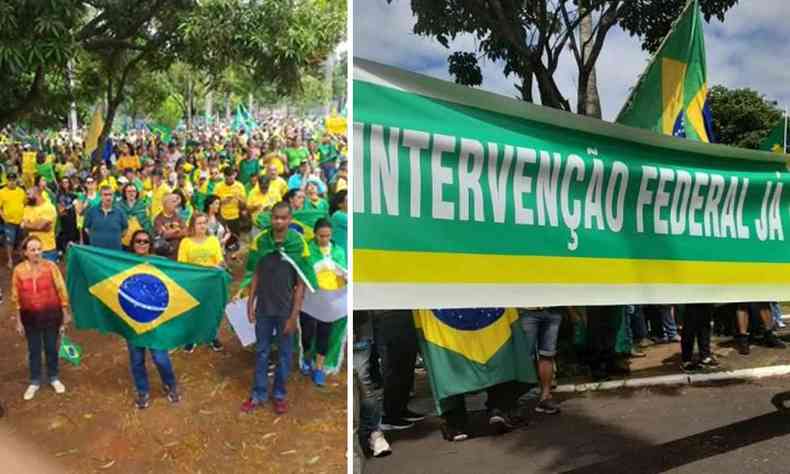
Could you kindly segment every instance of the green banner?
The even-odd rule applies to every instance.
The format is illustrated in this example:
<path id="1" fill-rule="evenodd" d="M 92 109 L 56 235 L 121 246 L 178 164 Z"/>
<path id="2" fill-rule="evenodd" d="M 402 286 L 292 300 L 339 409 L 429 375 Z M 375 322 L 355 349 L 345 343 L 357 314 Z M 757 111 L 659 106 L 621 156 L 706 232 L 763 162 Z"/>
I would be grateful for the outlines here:
<path id="1" fill-rule="evenodd" d="M 790 249 L 785 242 L 788 202 L 783 188 L 789 177 L 785 159 L 773 154 L 695 142 L 561 112 L 426 77 L 355 58 L 354 95 L 354 271 L 356 308 L 438 308 L 785 300 L 790 294 Z"/>

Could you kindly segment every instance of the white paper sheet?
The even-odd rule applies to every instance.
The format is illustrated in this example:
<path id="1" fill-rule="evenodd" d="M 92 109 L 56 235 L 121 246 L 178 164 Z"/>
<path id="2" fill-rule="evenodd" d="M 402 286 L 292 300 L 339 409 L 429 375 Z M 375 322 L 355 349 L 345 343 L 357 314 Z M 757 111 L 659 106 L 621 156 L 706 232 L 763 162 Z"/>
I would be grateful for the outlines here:
<path id="1" fill-rule="evenodd" d="M 250 323 L 247 317 L 247 298 L 242 299 L 233 301 L 226 306 L 226 314 L 233 329 L 243 346 L 248 346 L 256 342 L 255 325 Z"/>

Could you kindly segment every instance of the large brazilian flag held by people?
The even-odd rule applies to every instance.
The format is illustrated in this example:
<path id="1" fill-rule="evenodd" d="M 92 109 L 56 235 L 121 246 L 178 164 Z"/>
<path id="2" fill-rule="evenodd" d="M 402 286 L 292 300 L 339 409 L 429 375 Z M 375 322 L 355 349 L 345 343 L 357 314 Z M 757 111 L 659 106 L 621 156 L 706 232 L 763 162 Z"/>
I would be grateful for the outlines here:
<path id="1" fill-rule="evenodd" d="M 67 285 L 77 328 L 117 333 L 135 346 L 166 350 L 190 343 L 207 343 L 214 338 L 228 299 L 229 274 L 221 269 L 182 264 L 156 256 L 142 257 L 133 254 L 80 245 L 70 247 L 67 256 Z"/>
<path id="2" fill-rule="evenodd" d="M 444 400 L 451 396 L 480 390 L 505 382 L 518 381 L 533 384 L 536 380 L 533 359 L 528 355 L 534 353 L 535 341 L 528 338 L 518 325 L 519 317 L 514 308 L 463 308 L 454 309 L 414 310 L 414 316 L 421 352 L 426 363 L 437 410 L 440 414 L 447 408 Z"/>

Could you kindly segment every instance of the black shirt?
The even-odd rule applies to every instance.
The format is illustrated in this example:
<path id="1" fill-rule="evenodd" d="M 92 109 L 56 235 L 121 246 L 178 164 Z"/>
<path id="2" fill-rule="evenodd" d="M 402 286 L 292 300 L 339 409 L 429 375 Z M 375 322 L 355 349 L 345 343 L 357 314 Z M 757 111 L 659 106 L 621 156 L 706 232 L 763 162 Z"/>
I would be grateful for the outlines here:
<path id="1" fill-rule="evenodd" d="M 293 305 L 293 295 L 298 276 L 293 266 L 284 259 L 276 252 L 267 255 L 259 259 L 255 270 L 258 281 L 256 292 L 256 306 L 255 310 L 256 318 L 289 318 Z"/>

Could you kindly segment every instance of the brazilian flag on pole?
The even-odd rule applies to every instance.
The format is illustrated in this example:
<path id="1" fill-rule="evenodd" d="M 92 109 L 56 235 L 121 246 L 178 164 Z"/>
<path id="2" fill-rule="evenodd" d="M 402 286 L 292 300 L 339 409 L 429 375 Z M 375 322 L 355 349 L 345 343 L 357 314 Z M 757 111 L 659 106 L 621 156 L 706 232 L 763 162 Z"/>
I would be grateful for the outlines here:
<path id="1" fill-rule="evenodd" d="M 72 245 L 67 254 L 67 287 L 77 328 L 117 333 L 136 346 L 166 350 L 192 343 L 208 343 L 214 338 L 228 299 L 229 275 L 224 270 L 183 264 L 159 257 L 140 257 L 131 253 L 108 250 L 90 246 Z"/>
<path id="2" fill-rule="evenodd" d="M 763 141 L 761 142 L 760 147 L 761 150 L 769 151 L 780 154 L 785 153 L 787 133 L 788 118 L 786 114 L 782 119 Z"/>
<path id="3" fill-rule="evenodd" d="M 514 308 L 471 308 L 458 309 L 417 310 L 413 313 L 422 355 L 427 365 L 431 386 L 437 405 L 437 410 L 440 414 L 453 407 L 443 400 L 454 395 L 477 391 L 502 383 L 512 381 L 531 383 L 536 381 L 533 355 L 536 341 L 530 341 L 518 324 L 519 316 Z"/>
<path id="4" fill-rule="evenodd" d="M 616 123 L 652 130 L 658 133 L 677 136 L 708 143 L 714 142 L 711 111 L 707 103 L 708 90 L 707 83 L 705 48 L 701 14 L 697 0 L 689 2 L 649 65 L 617 118 Z"/>

